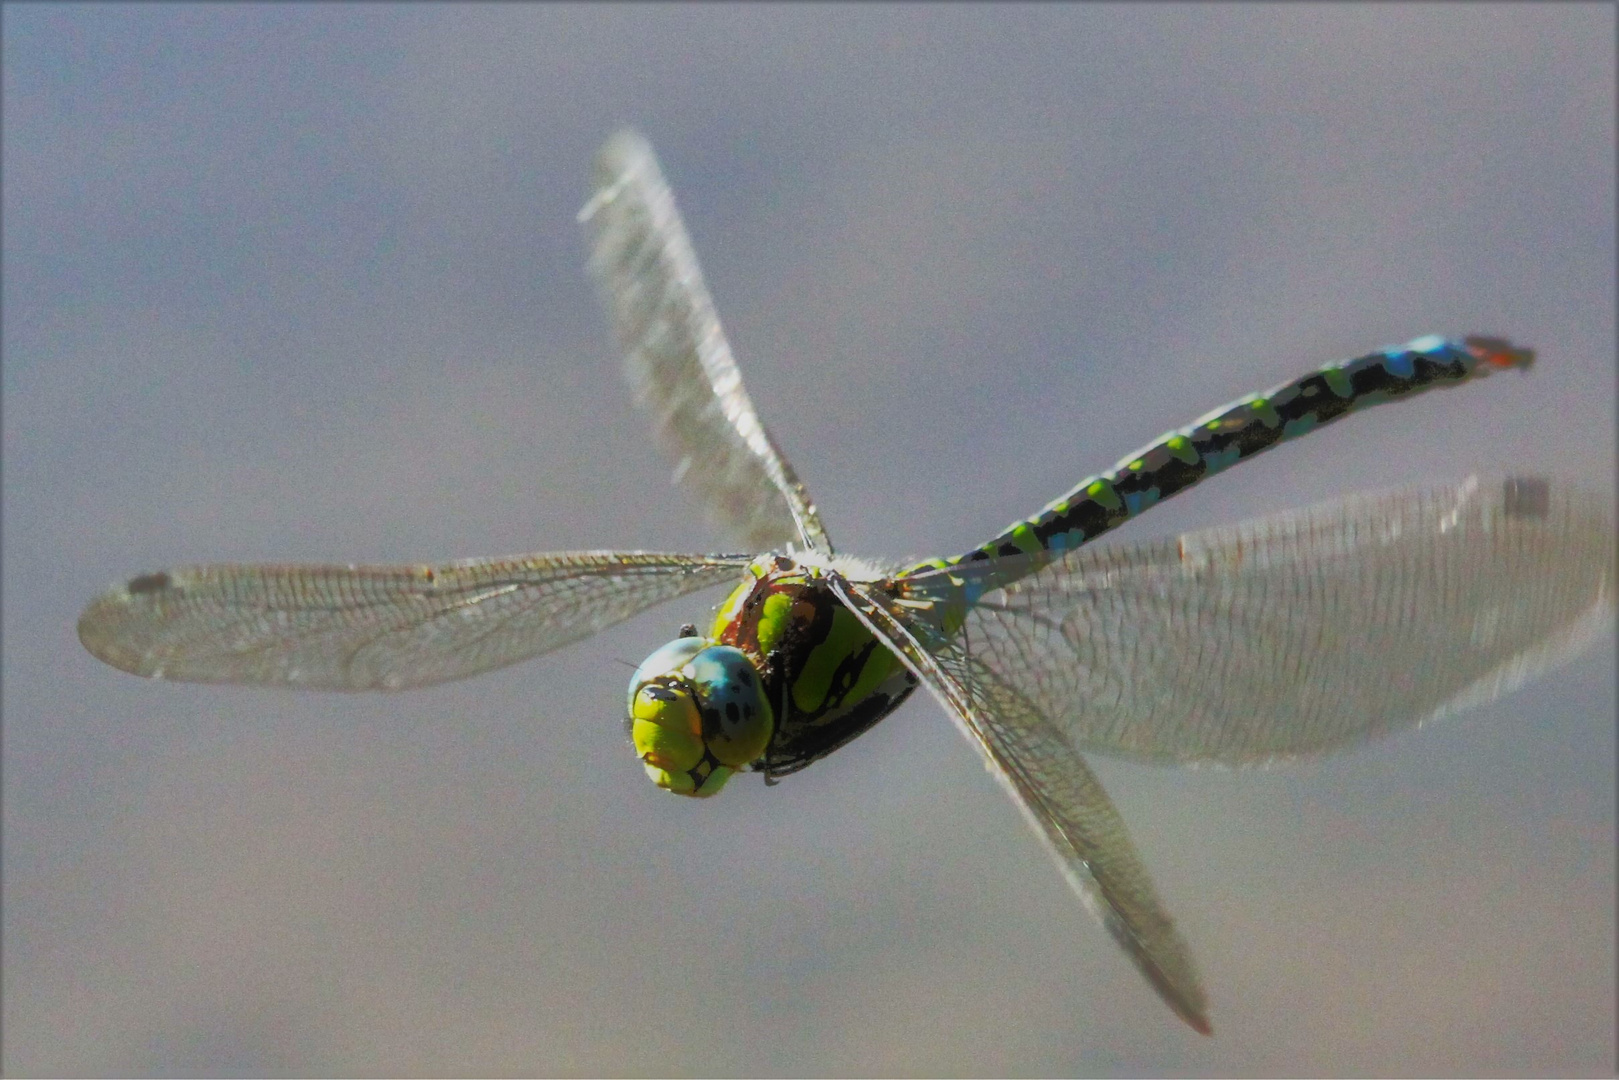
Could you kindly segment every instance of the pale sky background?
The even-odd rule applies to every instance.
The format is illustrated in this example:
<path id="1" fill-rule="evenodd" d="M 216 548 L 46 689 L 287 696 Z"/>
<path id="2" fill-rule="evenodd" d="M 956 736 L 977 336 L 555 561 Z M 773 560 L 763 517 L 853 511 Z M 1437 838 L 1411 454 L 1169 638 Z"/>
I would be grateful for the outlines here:
<path id="1" fill-rule="evenodd" d="M 141 682 L 90 659 L 73 635 L 78 610 L 107 583 L 170 564 L 212 560 L 398 561 L 567 548 L 727 549 L 667 485 L 670 469 L 640 428 L 587 277 L 576 222 L 594 149 L 617 126 L 634 123 L 660 150 L 755 399 L 848 552 L 893 557 L 962 551 L 1173 425 L 1322 363 L 1430 333 L 1505 333 L 1540 350 L 1536 370 L 1363 415 L 1236 470 L 1135 522 L 1121 542 L 1302 505 L 1359 489 L 1509 470 L 1578 478 L 1606 500 L 1615 480 L 1615 10 L 1610 6 L 972 7 L 37 6 L 4 9 L 4 1061 L 8 1074 L 340 1073 L 1609 1074 L 1615 1069 L 1614 642 L 1494 706 L 1342 756 L 1265 772 L 1179 771 L 1097 762 L 1200 962 L 1212 997 L 1212 1041 L 1177 1022 L 1071 894 L 1044 851 L 936 705 L 921 697 L 856 744 L 773 789 L 745 777 L 708 803 L 674 799 L 645 781 L 619 721 L 629 668 L 719 597 L 680 601 L 553 656 L 468 682 L 396 696 L 343 697 Z"/>

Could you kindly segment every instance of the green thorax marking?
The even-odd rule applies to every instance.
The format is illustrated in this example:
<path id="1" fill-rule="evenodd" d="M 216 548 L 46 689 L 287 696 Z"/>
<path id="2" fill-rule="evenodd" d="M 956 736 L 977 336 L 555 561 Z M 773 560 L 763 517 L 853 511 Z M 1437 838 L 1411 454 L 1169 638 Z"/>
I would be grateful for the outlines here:
<path id="1" fill-rule="evenodd" d="M 875 639 L 829 588 L 819 569 L 803 565 L 784 555 L 765 555 L 749 566 L 746 578 L 718 609 L 710 639 L 743 651 L 759 671 L 768 698 L 776 712 L 776 730 L 759 769 L 772 777 L 796 771 L 860 735 L 889 713 L 914 689 L 915 681 L 893 653 Z"/>

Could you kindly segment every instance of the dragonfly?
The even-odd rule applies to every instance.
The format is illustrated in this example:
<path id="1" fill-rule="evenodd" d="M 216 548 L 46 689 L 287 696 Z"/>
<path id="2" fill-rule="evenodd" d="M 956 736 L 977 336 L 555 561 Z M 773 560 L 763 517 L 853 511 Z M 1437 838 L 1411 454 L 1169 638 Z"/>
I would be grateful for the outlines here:
<path id="1" fill-rule="evenodd" d="M 628 130 L 610 138 L 596 158 L 591 197 L 579 216 L 590 239 L 591 261 L 643 417 L 679 463 L 675 477 L 746 554 L 581 551 L 410 565 L 197 565 L 138 575 L 92 600 L 77 624 L 83 646 L 109 665 L 147 678 L 345 691 L 397 691 L 471 676 L 555 651 L 665 602 L 727 583 L 732 590 L 701 627 L 691 622 L 635 669 L 625 703 L 630 743 L 653 782 L 681 796 L 712 797 L 738 772 L 776 782 L 842 747 L 897 709 L 920 685 L 938 700 L 1044 841 L 1072 886 L 1171 1009 L 1197 1032 L 1211 1033 L 1207 995 L 1192 955 L 1085 754 L 1109 754 L 1156 762 L 1243 765 L 1324 753 L 1491 700 L 1576 654 L 1613 619 L 1614 527 L 1595 496 L 1543 477 L 1477 478 L 1368 495 L 1154 541 L 1093 546 L 1090 542 L 1179 492 L 1265 450 L 1374 405 L 1532 365 L 1534 353 L 1496 337 L 1425 338 L 1320 368 L 1217 409 L 1150 443 L 969 552 L 908 565 L 887 565 L 837 553 L 815 505 L 748 397 L 674 200 L 649 143 Z"/>

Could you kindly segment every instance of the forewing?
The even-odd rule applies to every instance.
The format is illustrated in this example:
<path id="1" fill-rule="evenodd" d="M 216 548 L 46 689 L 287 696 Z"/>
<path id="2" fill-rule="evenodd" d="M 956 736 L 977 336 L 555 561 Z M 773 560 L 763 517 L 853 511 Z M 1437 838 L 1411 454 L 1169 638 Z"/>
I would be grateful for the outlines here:
<path id="1" fill-rule="evenodd" d="M 1083 548 L 1020 582 L 977 598 L 945 652 L 951 660 L 969 659 L 1017 690 L 1078 749 L 1158 759 L 1244 763 L 1330 750 L 1493 699 L 1577 651 L 1612 618 L 1615 538 L 1597 498 L 1539 479 L 1474 480 L 1459 484 L 1368 496 L 1138 546 Z M 969 566 L 908 588 L 912 601 L 971 588 Z"/>
<path id="2" fill-rule="evenodd" d="M 810 498 L 759 419 L 748 396 L 705 285 L 692 245 L 649 143 L 632 131 L 614 135 L 597 155 L 592 197 L 580 214 L 592 242 L 591 266 L 619 341 L 626 352 L 626 368 L 639 406 L 652 418 L 658 437 L 678 461 L 676 476 L 701 497 L 720 525 L 753 550 L 777 549 L 791 542 L 830 554 L 831 548 Z"/>
<path id="3" fill-rule="evenodd" d="M 140 576 L 101 595 L 86 608 L 78 623 L 79 638 L 93 655 L 117 668 L 151 678 L 348 691 L 406 689 L 458 679 L 528 659 L 586 637 L 661 602 L 734 579 L 748 557 L 589 552 L 468 560 L 433 566 L 341 566 L 207 565 Z"/>
<path id="4" fill-rule="evenodd" d="M 1208 1035 L 1207 1001 L 1191 953 L 1166 911 L 1112 801 L 1084 761 L 1034 703 L 967 655 L 951 652 L 940 633 L 914 617 L 881 589 L 848 582 L 833 582 L 846 604 L 925 684 L 982 754 L 989 771 L 1000 780 L 1055 856 L 1067 879 L 1168 1005 L 1193 1028 Z"/>

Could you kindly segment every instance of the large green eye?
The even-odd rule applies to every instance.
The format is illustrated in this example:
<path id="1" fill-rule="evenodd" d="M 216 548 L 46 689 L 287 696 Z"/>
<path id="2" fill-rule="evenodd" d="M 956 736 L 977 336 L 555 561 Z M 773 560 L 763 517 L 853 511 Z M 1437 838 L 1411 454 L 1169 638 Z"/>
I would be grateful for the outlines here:
<path id="1" fill-rule="evenodd" d="M 762 757 L 773 730 L 773 716 L 755 668 L 741 651 L 725 646 L 710 646 L 701 638 L 687 636 L 661 648 L 639 666 L 630 685 L 629 706 L 632 740 L 651 780 L 669 791 L 702 797 L 717 793 L 734 772 Z"/>
<path id="2" fill-rule="evenodd" d="M 676 675 L 663 675 L 641 685 L 631 698 L 631 731 L 632 741 L 650 778 L 660 787 L 683 794 L 705 795 L 717 792 L 729 775 L 715 777 L 702 739 L 700 714 L 689 684 Z"/>

